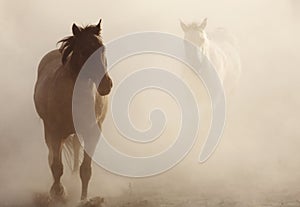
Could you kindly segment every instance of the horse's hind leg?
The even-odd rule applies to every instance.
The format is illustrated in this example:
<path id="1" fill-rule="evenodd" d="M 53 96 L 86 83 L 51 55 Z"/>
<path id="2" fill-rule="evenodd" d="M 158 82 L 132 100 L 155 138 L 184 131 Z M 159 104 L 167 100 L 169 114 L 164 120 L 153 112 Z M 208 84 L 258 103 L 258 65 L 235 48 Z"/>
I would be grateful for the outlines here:
<path id="1" fill-rule="evenodd" d="M 53 156 L 52 147 L 50 143 L 50 137 L 47 132 L 45 128 L 45 136 L 46 142 L 48 149 L 48 163 L 51 170 L 52 160 L 53 162 Z"/>
<path id="2" fill-rule="evenodd" d="M 80 156 L 81 144 L 77 135 L 75 134 L 73 138 L 73 144 L 74 156 L 74 160 L 73 173 L 78 172 L 80 164 Z"/>

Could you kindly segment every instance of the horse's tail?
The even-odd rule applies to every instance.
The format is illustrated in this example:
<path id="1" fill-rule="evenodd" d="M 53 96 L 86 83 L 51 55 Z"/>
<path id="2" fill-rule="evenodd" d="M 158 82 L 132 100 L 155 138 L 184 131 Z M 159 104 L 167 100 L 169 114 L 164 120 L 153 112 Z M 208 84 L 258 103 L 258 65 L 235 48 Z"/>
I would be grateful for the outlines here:
<path id="1" fill-rule="evenodd" d="M 78 171 L 79 170 L 79 166 L 83 158 L 83 148 L 79 140 L 78 136 L 74 135 L 70 135 L 65 141 L 63 147 L 63 154 L 65 158 L 66 163 L 70 170 L 74 173 Z"/>

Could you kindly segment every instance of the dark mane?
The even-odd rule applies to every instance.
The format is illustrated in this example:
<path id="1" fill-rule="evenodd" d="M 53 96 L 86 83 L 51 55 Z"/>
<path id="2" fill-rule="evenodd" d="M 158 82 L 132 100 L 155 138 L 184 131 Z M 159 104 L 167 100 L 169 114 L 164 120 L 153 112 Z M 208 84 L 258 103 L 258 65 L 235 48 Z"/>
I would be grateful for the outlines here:
<path id="1" fill-rule="evenodd" d="M 58 42 L 58 44 L 61 43 L 61 45 L 59 49 L 59 50 L 62 55 L 62 59 L 61 59 L 63 64 L 65 64 L 69 55 L 73 52 L 74 45 L 75 41 L 75 37 L 73 36 L 68 36 L 70 37 L 66 37 Z"/>
<path id="2" fill-rule="evenodd" d="M 62 59 L 61 60 L 64 65 L 67 61 L 67 60 L 71 53 L 73 53 L 76 42 L 77 36 L 76 38 L 74 34 L 73 36 L 70 36 L 66 37 L 59 41 L 58 41 L 57 45 L 61 43 L 59 50 L 59 51 L 62 55 Z M 85 28 L 79 27 L 79 28 L 81 35 L 88 34 L 98 34 L 100 40 L 102 41 L 101 38 L 100 33 L 101 29 L 97 28 L 97 26 L 93 25 L 88 25 L 84 27 Z"/>

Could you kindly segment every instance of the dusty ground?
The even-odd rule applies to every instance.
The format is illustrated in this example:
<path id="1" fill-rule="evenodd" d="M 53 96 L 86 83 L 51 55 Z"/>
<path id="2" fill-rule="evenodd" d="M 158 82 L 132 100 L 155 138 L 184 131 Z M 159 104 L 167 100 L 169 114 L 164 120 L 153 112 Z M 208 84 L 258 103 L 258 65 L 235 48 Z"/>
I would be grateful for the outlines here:
<path id="1" fill-rule="evenodd" d="M 32 203 L 15 205 L 6 203 L 2 203 L 0 206 L 11 207 L 61 207 L 59 206 L 68 207 L 300 207 L 300 199 L 296 199 L 297 195 L 289 195 L 284 193 L 272 194 L 274 195 L 268 194 L 261 197 L 263 198 L 251 199 L 240 198 L 220 197 L 193 196 L 159 195 L 149 195 L 141 196 L 129 195 L 125 195 L 117 197 L 108 197 L 104 199 L 104 202 L 102 202 L 102 198 L 96 197 L 91 198 L 87 201 L 79 202 L 68 200 L 64 202 L 53 202 L 48 198 L 47 194 L 34 194 Z"/>

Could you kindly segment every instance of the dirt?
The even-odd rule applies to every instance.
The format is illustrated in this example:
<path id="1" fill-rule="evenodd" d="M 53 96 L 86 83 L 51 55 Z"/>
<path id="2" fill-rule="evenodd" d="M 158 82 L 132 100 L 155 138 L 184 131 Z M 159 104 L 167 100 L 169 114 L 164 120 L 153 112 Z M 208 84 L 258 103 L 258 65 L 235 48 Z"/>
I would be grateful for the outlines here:
<path id="1" fill-rule="evenodd" d="M 69 207 L 300 207 L 300 200 L 293 198 L 289 198 L 283 195 L 277 195 L 273 197 L 269 195 L 262 199 L 252 200 L 248 200 L 248 201 L 230 198 L 223 198 L 215 197 L 207 198 L 204 196 L 169 196 L 171 195 L 165 197 L 156 195 L 154 196 L 130 196 L 126 195 L 117 197 L 110 197 L 106 198 L 98 197 L 93 197 L 85 201 L 78 202 L 73 200 L 57 201 L 52 201 L 46 193 L 38 193 L 33 196 L 32 203 L 24 204 L 16 204 L 14 205 L 6 203 L 0 203 L 0 207 Z"/>

